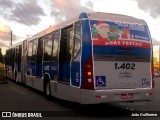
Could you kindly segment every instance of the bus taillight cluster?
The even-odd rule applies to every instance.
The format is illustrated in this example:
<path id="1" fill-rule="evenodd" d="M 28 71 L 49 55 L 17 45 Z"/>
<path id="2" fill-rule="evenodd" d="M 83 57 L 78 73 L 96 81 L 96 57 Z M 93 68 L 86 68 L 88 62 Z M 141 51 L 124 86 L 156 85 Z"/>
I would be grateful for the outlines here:
<path id="1" fill-rule="evenodd" d="M 93 66 L 92 57 L 91 57 L 85 62 L 84 67 L 84 82 L 83 80 L 81 88 L 84 89 L 94 89 L 93 75 Z"/>

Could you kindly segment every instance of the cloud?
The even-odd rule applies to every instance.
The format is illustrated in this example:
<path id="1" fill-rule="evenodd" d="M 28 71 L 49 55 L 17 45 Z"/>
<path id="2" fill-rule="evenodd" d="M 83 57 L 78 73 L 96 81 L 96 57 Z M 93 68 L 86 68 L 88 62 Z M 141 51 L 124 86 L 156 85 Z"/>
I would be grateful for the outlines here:
<path id="1" fill-rule="evenodd" d="M 7 41 L 11 35 L 11 28 L 8 26 L 1 23 L 0 24 L 0 40 L 2 40 Z"/>
<path id="2" fill-rule="evenodd" d="M 37 25 L 41 20 L 40 16 L 45 16 L 45 14 L 43 10 L 38 4 L 38 0 L 33 0 L 23 1 L 17 0 L 16 2 L 12 0 L 0 0 L 0 8 L 1 16 L 2 14 L 4 18 L 8 20 L 17 22 L 23 24 L 31 26 L 32 25 Z"/>
<path id="3" fill-rule="evenodd" d="M 90 1 L 89 1 L 85 3 L 86 7 L 90 9 L 93 9 L 93 3 Z"/>
<path id="4" fill-rule="evenodd" d="M 88 7 L 82 6 L 81 7 L 80 0 L 51 0 L 51 16 L 53 16 L 57 22 L 73 17 L 78 15 L 79 13 L 84 12 L 93 12 L 92 7 L 93 9 L 93 3 L 90 1 L 88 1 L 85 5 Z"/>
<path id="5" fill-rule="evenodd" d="M 160 4 L 159 0 L 136 0 L 138 4 L 138 7 L 146 12 L 148 12 L 151 16 L 155 18 L 160 17 Z"/>
<path id="6" fill-rule="evenodd" d="M 8 43 L 0 40 L 0 48 L 4 47 L 8 47 L 10 45 Z"/>
<path id="7" fill-rule="evenodd" d="M 11 28 L 9 26 L 5 25 L 2 23 L 0 23 L 0 32 L 10 32 L 11 30 Z"/>

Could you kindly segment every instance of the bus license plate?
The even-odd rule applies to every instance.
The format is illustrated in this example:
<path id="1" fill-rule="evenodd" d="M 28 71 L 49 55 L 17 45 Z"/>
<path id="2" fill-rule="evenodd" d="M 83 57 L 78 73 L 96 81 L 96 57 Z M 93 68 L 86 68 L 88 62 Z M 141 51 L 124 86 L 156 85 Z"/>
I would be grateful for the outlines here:
<path id="1" fill-rule="evenodd" d="M 133 94 L 129 93 L 130 94 L 121 94 L 121 99 L 132 99 L 133 98 Z"/>

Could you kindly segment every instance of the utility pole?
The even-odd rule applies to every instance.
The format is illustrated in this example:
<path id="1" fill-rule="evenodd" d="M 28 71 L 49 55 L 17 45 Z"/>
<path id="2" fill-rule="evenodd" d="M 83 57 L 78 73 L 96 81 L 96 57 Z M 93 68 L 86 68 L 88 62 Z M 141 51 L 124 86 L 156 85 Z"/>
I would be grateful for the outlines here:
<path id="1" fill-rule="evenodd" d="M 12 45 L 12 30 L 10 34 L 11 34 L 11 47 Z"/>

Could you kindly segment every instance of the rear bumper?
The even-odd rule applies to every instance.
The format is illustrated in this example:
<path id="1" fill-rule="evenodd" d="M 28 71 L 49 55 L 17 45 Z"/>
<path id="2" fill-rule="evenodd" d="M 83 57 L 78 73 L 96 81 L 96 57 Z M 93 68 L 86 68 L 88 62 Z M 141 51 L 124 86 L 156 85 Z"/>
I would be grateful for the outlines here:
<path id="1" fill-rule="evenodd" d="M 106 90 L 89 90 L 81 89 L 81 96 L 80 103 L 83 104 L 94 104 L 110 102 L 127 101 L 151 101 L 153 99 L 154 93 L 154 89 L 150 88 L 146 89 L 122 89 Z M 126 94 L 133 95 L 133 96 L 129 98 L 125 98 L 121 96 L 123 95 Z"/>

